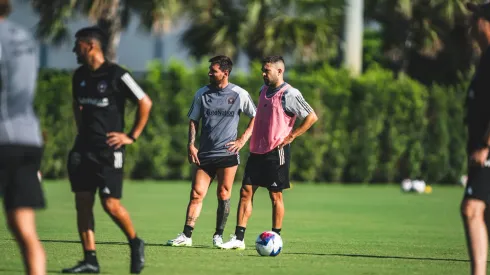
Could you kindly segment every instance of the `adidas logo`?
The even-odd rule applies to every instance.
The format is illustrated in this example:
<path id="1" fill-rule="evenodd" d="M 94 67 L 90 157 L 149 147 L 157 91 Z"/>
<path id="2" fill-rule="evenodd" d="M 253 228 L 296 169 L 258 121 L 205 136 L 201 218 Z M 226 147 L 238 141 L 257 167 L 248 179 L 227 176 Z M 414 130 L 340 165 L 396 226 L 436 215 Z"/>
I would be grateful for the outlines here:
<path id="1" fill-rule="evenodd" d="M 275 181 L 271 186 L 273 187 L 277 187 L 277 185 Z"/>
<path id="2" fill-rule="evenodd" d="M 106 194 L 110 194 L 110 189 L 109 191 L 108 187 L 106 187 L 101 191 Z"/>
<path id="3" fill-rule="evenodd" d="M 81 87 L 85 87 L 86 85 L 85 81 L 82 81 L 80 84 Z"/>

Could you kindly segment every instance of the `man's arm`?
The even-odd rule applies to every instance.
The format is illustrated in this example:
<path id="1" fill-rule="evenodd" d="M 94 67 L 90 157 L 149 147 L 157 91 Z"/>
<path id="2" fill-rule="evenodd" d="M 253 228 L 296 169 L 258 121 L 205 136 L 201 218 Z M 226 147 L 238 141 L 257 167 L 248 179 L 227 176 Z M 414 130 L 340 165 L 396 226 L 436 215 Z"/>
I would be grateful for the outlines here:
<path id="1" fill-rule="evenodd" d="M 318 119 L 318 118 L 315 112 L 311 107 L 304 99 L 302 95 L 298 90 L 293 88 L 288 90 L 284 96 L 284 105 L 286 111 L 292 113 L 301 119 L 303 119 L 303 122 L 287 136 L 279 146 L 281 148 L 290 143 L 296 138 L 301 135 L 305 133 Z"/>
<path id="2" fill-rule="evenodd" d="M 318 119 L 318 118 L 315 112 L 314 111 L 307 115 L 306 117 L 298 128 L 294 129 L 283 141 L 279 146 L 279 148 L 281 148 L 288 144 L 290 144 L 293 140 L 307 131 Z"/>
<path id="3" fill-rule="evenodd" d="M 73 100 L 72 105 L 73 112 L 77 129 L 77 134 L 81 132 L 80 131 L 82 123 L 81 121 L 82 119 L 81 113 L 82 107 L 78 105 L 79 104 L 75 101 L 77 100 Z"/>
<path id="4" fill-rule="evenodd" d="M 115 132 L 111 132 L 107 134 L 108 137 L 107 144 L 117 149 L 127 144 L 131 144 L 138 139 L 147 123 L 152 105 L 151 99 L 144 92 L 128 72 L 124 72 L 118 80 L 120 84 L 119 86 L 123 93 L 124 97 L 134 102 L 137 102 L 138 107 L 132 129 L 129 134 Z"/>
<path id="5" fill-rule="evenodd" d="M 81 112 L 83 107 L 79 105 L 77 101 L 76 90 L 76 84 L 77 73 L 75 72 L 72 79 L 72 108 L 75 121 L 77 129 L 77 134 L 79 134 L 82 126 L 82 116 Z"/>
<path id="6" fill-rule="evenodd" d="M 228 151 L 236 153 L 244 146 L 249 139 L 251 137 L 254 125 L 256 112 L 256 107 L 248 92 L 241 88 L 237 86 L 238 90 L 239 97 L 240 103 L 240 111 L 247 115 L 250 119 L 249 123 L 247 128 L 241 136 L 241 137 L 234 141 L 228 143 L 226 146 L 229 146 Z"/>
<path id="7" fill-rule="evenodd" d="M 251 137 L 254 125 L 255 119 L 255 117 L 252 117 L 249 122 L 247 129 L 244 132 L 240 138 L 234 141 L 227 143 L 226 146 L 229 146 L 228 151 L 236 153 L 244 146 L 249 139 Z"/>
<path id="8" fill-rule="evenodd" d="M 134 123 L 131 132 L 130 130 L 130 134 L 134 139 L 138 139 L 141 134 L 147 123 L 152 105 L 152 102 L 148 95 L 145 95 L 143 98 L 138 101 L 138 107 Z"/>
<path id="9" fill-rule="evenodd" d="M 295 138 L 303 134 L 309 129 L 310 129 L 313 124 L 318 120 L 318 118 L 315 112 L 313 111 L 304 119 L 300 126 L 292 131 L 291 135 Z"/>
<path id="10" fill-rule="evenodd" d="M 195 163 L 199 165 L 200 163 L 198 157 L 198 150 L 195 146 L 195 141 L 197 133 L 199 122 L 192 119 L 191 118 L 189 122 L 188 141 L 188 159 L 189 163 Z"/>

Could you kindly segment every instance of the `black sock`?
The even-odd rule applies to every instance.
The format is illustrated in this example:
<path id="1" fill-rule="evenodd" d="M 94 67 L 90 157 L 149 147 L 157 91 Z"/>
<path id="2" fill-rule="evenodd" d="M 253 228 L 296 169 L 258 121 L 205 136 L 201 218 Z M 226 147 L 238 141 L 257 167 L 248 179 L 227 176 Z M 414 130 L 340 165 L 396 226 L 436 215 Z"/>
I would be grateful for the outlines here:
<path id="1" fill-rule="evenodd" d="M 192 234 L 194 228 L 188 225 L 185 225 L 184 228 L 183 232 L 184 234 L 187 238 L 191 238 Z"/>
<path id="2" fill-rule="evenodd" d="M 138 242 L 139 240 L 140 242 L 140 240 L 137 235 L 132 239 L 128 239 L 129 244 L 132 245 Z"/>
<path id="3" fill-rule="evenodd" d="M 96 265 L 98 265 L 98 262 L 96 256 L 96 251 L 94 250 L 85 250 L 84 253 L 84 261 L 91 264 Z"/>
<path id="4" fill-rule="evenodd" d="M 216 229 L 216 230 L 213 236 L 215 235 L 219 235 L 222 236 L 224 231 L 223 229 Z"/>
<path id="5" fill-rule="evenodd" d="M 279 228 L 280 229 L 274 228 L 272 228 L 272 231 L 278 234 L 279 235 L 280 235 L 281 229 Z"/>
<path id="6" fill-rule="evenodd" d="M 222 236 L 225 227 L 230 211 L 230 199 L 226 200 L 218 200 L 218 204 L 216 220 L 216 231 L 215 235 L 218 235 Z"/>
<path id="7" fill-rule="evenodd" d="M 243 241 L 244 239 L 245 232 L 246 228 L 245 227 L 237 226 L 236 227 L 235 233 L 237 240 Z"/>

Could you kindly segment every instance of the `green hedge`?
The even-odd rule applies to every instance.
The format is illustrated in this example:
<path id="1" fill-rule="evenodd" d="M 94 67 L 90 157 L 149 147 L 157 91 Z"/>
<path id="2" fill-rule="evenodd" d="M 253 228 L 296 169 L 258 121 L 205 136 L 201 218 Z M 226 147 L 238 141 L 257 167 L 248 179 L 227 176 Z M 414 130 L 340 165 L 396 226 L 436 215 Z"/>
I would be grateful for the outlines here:
<path id="1" fill-rule="evenodd" d="M 319 116 L 319 121 L 304 135 L 295 140 L 292 146 L 291 177 L 296 181 L 349 182 L 394 182 L 406 177 L 421 177 L 429 182 L 455 183 L 465 171 L 465 129 L 463 123 L 463 106 L 466 82 L 456 87 L 427 87 L 405 76 L 393 79 L 391 72 L 375 67 L 358 78 L 352 79 L 346 71 L 327 66 L 308 72 L 290 70 L 287 75 L 287 81 L 300 90 Z M 172 62 L 166 66 L 158 62 L 150 62 L 146 75 L 138 81 L 154 102 L 149 124 L 138 142 L 128 147 L 125 172 L 128 178 L 149 179 L 190 179 L 191 166 L 187 162 L 186 150 L 188 122 L 186 115 L 197 89 L 208 82 L 206 62 L 190 68 L 179 62 Z M 71 71 L 42 70 L 39 77 L 36 107 L 47 136 L 42 172 L 46 178 L 67 178 L 66 159 L 76 133 L 71 110 Z M 256 102 L 262 81 L 259 64 L 255 64 L 249 74 L 232 72 L 232 82 L 245 88 Z M 133 105 L 127 109 L 127 128 L 131 127 L 136 109 Z M 241 134 L 249 121 L 244 115 L 239 127 Z M 248 153 L 248 144 L 241 152 L 242 163 L 245 163 Z M 238 172 L 237 179 L 241 179 L 243 172 L 243 164 Z"/>

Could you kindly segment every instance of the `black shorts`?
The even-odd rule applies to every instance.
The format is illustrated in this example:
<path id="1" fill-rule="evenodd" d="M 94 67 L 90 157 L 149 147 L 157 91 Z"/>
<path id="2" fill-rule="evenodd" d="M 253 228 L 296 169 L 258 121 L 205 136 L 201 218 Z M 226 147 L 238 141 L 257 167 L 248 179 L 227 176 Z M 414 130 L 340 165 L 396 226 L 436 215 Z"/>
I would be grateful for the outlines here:
<path id="1" fill-rule="evenodd" d="M 69 152 L 68 164 L 67 166 L 72 192 L 96 192 L 99 188 L 99 195 L 103 197 L 122 198 L 123 169 L 124 165 L 124 149 L 120 149 L 116 150 L 108 148 L 97 150 L 80 150 L 76 148 Z"/>
<path id="2" fill-rule="evenodd" d="M 256 185 L 267 188 L 270 191 L 281 191 L 290 188 L 289 176 L 290 158 L 290 146 L 288 145 L 280 149 L 275 149 L 265 154 L 258 154 L 250 153 L 245 170 L 242 185 Z"/>
<path id="3" fill-rule="evenodd" d="M 216 175 L 217 169 L 222 168 L 226 168 L 236 166 L 240 163 L 238 154 L 234 155 L 219 157 L 208 158 L 200 160 L 200 165 L 197 166 L 202 169 L 205 173 L 206 172 L 213 180 Z"/>
<path id="4" fill-rule="evenodd" d="M 43 149 L 39 147 L 12 145 L 2 145 L 0 148 L 0 195 L 4 197 L 4 209 L 8 211 L 23 207 L 27 207 L 36 209 L 45 208 L 45 200 L 44 195 L 38 174 L 43 153 Z"/>
<path id="5" fill-rule="evenodd" d="M 490 167 L 468 166 L 468 177 L 464 195 L 464 198 L 471 198 L 481 200 L 487 203 L 490 203 Z"/>

